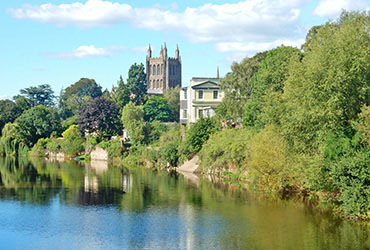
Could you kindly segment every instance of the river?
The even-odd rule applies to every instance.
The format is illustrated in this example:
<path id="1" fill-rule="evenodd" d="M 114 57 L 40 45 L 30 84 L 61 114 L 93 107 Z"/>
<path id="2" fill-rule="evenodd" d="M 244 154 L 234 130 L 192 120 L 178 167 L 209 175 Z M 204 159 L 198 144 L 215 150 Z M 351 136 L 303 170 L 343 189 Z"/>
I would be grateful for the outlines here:
<path id="1" fill-rule="evenodd" d="M 0 249 L 161 249 L 268 249 L 351 250 L 370 249 L 370 223 L 343 220 L 322 209 L 317 209 L 296 199 L 279 200 L 263 198 L 234 186 L 215 184 L 201 178 L 197 181 L 187 179 L 182 174 L 170 174 L 164 171 L 156 171 L 140 168 L 109 167 L 103 162 L 91 165 L 68 162 L 59 163 L 46 161 L 38 158 L 0 158 Z"/>

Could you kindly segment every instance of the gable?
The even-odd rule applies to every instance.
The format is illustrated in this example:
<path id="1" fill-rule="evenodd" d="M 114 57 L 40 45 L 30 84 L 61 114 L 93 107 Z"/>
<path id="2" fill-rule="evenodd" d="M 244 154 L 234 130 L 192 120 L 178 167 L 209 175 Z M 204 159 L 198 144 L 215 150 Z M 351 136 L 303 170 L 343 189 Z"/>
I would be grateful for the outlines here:
<path id="1" fill-rule="evenodd" d="M 212 81 L 205 81 L 207 82 L 203 82 L 196 85 L 192 86 L 192 89 L 219 89 L 219 86 L 216 82 Z"/>

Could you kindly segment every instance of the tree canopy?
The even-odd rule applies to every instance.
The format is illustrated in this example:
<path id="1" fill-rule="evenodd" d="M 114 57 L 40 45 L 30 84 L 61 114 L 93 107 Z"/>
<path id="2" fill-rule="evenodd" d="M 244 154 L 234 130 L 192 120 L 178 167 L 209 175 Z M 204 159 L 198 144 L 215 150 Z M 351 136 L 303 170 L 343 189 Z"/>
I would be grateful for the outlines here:
<path id="1" fill-rule="evenodd" d="M 21 110 L 13 101 L 9 100 L 0 100 L 0 134 L 1 136 L 1 131 L 3 127 L 4 127 L 6 123 L 12 123 L 17 117 L 21 115 Z"/>
<path id="2" fill-rule="evenodd" d="M 15 100 L 23 96 L 25 98 L 26 98 L 30 106 L 31 107 L 35 107 L 39 105 L 43 105 L 47 107 L 51 107 L 55 105 L 54 101 L 55 97 L 54 92 L 49 84 L 44 84 L 37 86 L 33 86 L 23 89 L 20 90 L 20 95 L 14 97 Z"/>
<path id="3" fill-rule="evenodd" d="M 165 98 L 161 96 L 151 96 L 143 106 L 144 112 L 144 119 L 147 121 L 151 122 L 156 120 L 164 122 L 168 122 L 171 114 L 171 110 Z"/>
<path id="4" fill-rule="evenodd" d="M 164 95 L 165 98 L 171 110 L 171 114 L 169 120 L 170 121 L 178 122 L 179 121 L 180 105 L 180 86 L 176 86 L 175 88 L 170 88 L 165 90 Z"/>
<path id="5" fill-rule="evenodd" d="M 124 129 L 127 131 L 130 138 L 131 143 L 136 145 L 141 144 L 144 140 L 144 113 L 143 106 L 136 106 L 133 102 L 129 102 L 123 109 L 122 111 L 122 115 L 121 119 Z"/>
<path id="6" fill-rule="evenodd" d="M 146 76 L 145 69 L 143 64 L 136 64 L 136 63 L 132 65 L 131 66 L 128 73 L 127 86 L 130 92 L 130 100 L 136 104 L 136 105 L 140 105 L 144 104 L 147 98 L 147 89 Z"/>
<path id="7" fill-rule="evenodd" d="M 32 145 L 36 143 L 40 138 L 47 138 L 54 132 L 59 133 L 61 129 L 61 121 L 59 116 L 56 110 L 52 108 L 47 107 L 40 105 L 25 111 L 22 115 L 15 120 L 15 121 L 19 135 L 27 145 Z"/>
<path id="8" fill-rule="evenodd" d="M 59 105 L 63 115 L 67 117 L 74 115 L 78 115 L 81 109 L 91 100 L 102 95 L 102 88 L 98 85 L 94 79 L 82 78 L 80 80 L 65 89 L 61 94 L 59 101 Z"/>
<path id="9" fill-rule="evenodd" d="M 117 135 L 121 133 L 121 126 L 119 118 L 119 111 L 114 102 L 110 101 L 103 97 L 97 97 L 91 101 L 82 109 L 77 121 L 80 130 L 82 134 L 89 133 L 89 134 L 94 133 L 101 137 L 102 136 L 112 136 Z"/>

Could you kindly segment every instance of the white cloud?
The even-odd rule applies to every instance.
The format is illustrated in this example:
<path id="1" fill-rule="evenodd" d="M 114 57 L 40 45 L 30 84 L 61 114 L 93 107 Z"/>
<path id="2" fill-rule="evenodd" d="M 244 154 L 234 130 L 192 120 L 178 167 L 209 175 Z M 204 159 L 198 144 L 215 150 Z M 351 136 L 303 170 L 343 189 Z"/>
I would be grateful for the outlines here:
<path id="1" fill-rule="evenodd" d="M 51 55 L 51 57 L 61 58 L 68 59 L 84 58 L 91 57 L 108 57 L 113 56 L 115 50 L 119 50 L 124 49 L 124 47 L 118 46 L 114 46 L 106 48 L 96 48 L 95 46 L 91 45 L 89 46 L 81 46 L 76 49 L 72 51 L 63 52 L 56 54 Z"/>
<path id="2" fill-rule="evenodd" d="M 0 100 L 3 100 L 10 99 L 8 96 L 4 95 L 0 95 Z"/>
<path id="3" fill-rule="evenodd" d="M 297 41 L 305 36 L 305 30 L 299 20 L 300 10 L 307 0 L 248 0 L 230 4 L 207 4 L 194 8 L 187 8 L 183 11 L 176 10 L 176 5 L 172 8 L 153 7 L 149 8 L 135 8 L 127 4 L 100 0 L 89 0 L 83 3 L 79 2 L 68 4 L 44 4 L 39 6 L 27 5 L 17 9 L 8 9 L 8 13 L 19 19 L 29 19 L 40 22 L 54 24 L 58 26 L 74 25 L 80 28 L 90 28 L 98 26 L 108 26 L 118 24 L 128 24 L 140 28 L 158 31 L 170 31 L 179 32 L 193 42 L 203 42 L 214 43 L 217 49 L 221 51 L 239 50 L 239 52 L 258 51 L 262 48 L 270 49 L 269 45 L 275 44 L 279 41 Z M 64 55 L 66 57 L 110 56 L 112 52 L 105 49 L 85 46 Z"/>
<path id="4" fill-rule="evenodd" d="M 318 5 L 313 12 L 313 14 L 321 17 L 334 18 L 338 17 L 343 9 L 348 11 L 355 10 L 364 10 L 369 8 L 369 5 L 367 1 L 363 0 L 321 0 Z"/>

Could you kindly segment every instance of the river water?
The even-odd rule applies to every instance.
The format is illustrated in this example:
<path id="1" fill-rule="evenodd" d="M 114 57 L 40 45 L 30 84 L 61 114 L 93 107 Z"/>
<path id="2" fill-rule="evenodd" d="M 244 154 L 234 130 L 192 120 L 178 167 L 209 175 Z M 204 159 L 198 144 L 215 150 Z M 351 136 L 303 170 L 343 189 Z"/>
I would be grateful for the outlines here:
<path id="1" fill-rule="evenodd" d="M 370 224 L 344 221 L 321 209 L 314 209 L 310 206 L 294 199 L 282 200 L 260 198 L 234 186 L 220 186 L 203 179 L 197 180 L 185 178 L 181 175 L 139 168 L 109 167 L 103 162 L 86 165 L 74 163 L 48 163 L 41 159 L 11 158 L 0 158 L 0 249 L 156 249 L 300 249 L 351 250 L 370 249 Z"/>

